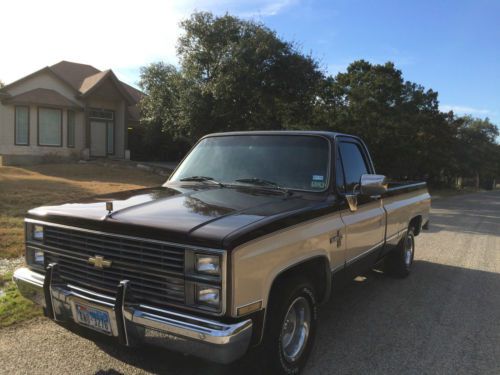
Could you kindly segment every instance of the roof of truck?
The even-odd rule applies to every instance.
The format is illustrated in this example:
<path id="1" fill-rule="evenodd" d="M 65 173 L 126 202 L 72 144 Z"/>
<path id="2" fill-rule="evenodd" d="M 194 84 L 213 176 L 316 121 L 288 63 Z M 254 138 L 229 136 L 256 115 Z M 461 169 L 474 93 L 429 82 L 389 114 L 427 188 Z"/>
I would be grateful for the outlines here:
<path id="1" fill-rule="evenodd" d="M 359 138 L 359 137 L 352 135 L 337 132 L 327 131 L 322 131 L 300 130 L 273 130 L 271 131 L 245 131 L 225 132 L 215 133 L 209 134 L 203 137 L 219 136 L 238 135 L 317 135 L 325 137 L 334 139 L 338 136 L 346 136 L 350 137 Z"/>

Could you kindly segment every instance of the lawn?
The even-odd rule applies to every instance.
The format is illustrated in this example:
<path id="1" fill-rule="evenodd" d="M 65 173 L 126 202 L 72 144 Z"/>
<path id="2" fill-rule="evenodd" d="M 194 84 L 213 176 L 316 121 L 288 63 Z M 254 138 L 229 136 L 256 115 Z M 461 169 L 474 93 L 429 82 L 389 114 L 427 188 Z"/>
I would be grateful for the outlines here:
<path id="1" fill-rule="evenodd" d="M 24 253 L 23 244 L 23 218 L 27 210 L 37 206 L 79 199 L 83 197 L 112 192 L 157 185 L 165 181 L 166 177 L 133 167 L 128 164 L 116 162 L 104 164 L 93 163 L 79 164 L 75 163 L 67 164 L 47 164 L 30 167 L 0 167 L 0 258 L 9 258 L 18 257 Z"/>

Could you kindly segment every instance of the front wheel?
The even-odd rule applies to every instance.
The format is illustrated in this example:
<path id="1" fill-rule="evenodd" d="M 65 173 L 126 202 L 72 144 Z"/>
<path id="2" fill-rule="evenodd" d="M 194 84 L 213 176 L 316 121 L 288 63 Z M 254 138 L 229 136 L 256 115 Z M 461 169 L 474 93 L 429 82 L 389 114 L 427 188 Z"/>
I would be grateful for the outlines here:
<path id="1" fill-rule="evenodd" d="M 413 261 L 415 248 L 414 229 L 410 227 L 405 236 L 399 243 L 397 248 L 392 251 L 387 256 L 384 262 L 384 271 L 388 274 L 392 276 L 403 278 L 409 275 Z"/>
<path id="2" fill-rule="evenodd" d="M 267 359 L 265 366 L 268 373 L 277 374 L 298 374 L 304 366 L 314 343 L 317 323 L 317 308 L 314 289 L 309 282 L 291 282 L 284 285 L 273 293 L 265 329 L 263 352 Z"/>

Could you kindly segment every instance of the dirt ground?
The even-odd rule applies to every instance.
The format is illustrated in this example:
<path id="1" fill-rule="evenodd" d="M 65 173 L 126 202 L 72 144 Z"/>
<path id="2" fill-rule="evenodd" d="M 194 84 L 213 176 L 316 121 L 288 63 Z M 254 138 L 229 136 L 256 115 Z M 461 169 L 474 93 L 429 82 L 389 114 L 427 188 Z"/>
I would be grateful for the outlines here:
<path id="1" fill-rule="evenodd" d="M 78 198 L 111 192 L 158 185 L 166 180 L 166 176 L 161 176 L 139 168 L 125 162 L 107 162 L 106 164 L 98 163 L 86 163 L 46 164 L 29 167 L 0 167 L 0 258 L 15 258 L 23 255 L 23 217 L 27 210 L 42 205 L 68 201 Z"/>

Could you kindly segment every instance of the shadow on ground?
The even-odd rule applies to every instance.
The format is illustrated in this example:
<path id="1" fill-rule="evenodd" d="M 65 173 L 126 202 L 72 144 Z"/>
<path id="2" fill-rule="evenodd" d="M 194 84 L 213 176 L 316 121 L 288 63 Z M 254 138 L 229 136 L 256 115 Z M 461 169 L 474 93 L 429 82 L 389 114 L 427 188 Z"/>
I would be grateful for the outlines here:
<path id="1" fill-rule="evenodd" d="M 500 294 L 500 274 L 449 266 L 416 260 L 411 276 L 406 279 L 394 279 L 373 271 L 367 273 L 363 282 L 352 282 L 342 289 L 334 292 L 330 301 L 320 309 L 320 325 L 315 347 L 305 372 L 310 374 L 323 373 L 355 374 L 364 373 L 376 374 L 399 373 L 411 374 L 436 373 L 500 373 Z M 252 355 L 228 367 L 220 366 L 191 357 L 169 352 L 155 347 L 125 348 L 101 340 L 98 344 L 102 350 L 119 360 L 152 373 L 169 374 L 245 374 L 256 373 L 257 358 Z M 104 369 L 98 374 L 116 374 L 113 369 Z"/>

